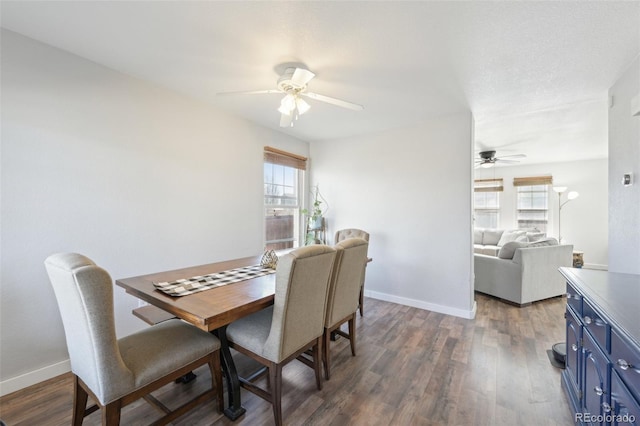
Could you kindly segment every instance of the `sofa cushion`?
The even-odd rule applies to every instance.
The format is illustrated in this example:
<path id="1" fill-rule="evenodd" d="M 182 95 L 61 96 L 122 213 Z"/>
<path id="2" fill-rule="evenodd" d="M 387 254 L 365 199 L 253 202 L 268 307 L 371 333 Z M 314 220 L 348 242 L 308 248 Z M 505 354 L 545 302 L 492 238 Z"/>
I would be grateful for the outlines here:
<path id="1" fill-rule="evenodd" d="M 474 228 L 474 244 L 482 244 L 483 237 L 483 233 L 484 229 L 482 228 Z"/>
<path id="2" fill-rule="evenodd" d="M 492 256 L 496 257 L 498 253 L 500 248 L 496 246 L 490 246 L 474 245 L 474 253 Z"/>
<path id="3" fill-rule="evenodd" d="M 483 240 L 482 244 L 485 245 L 498 245 L 498 243 L 504 231 L 505 230 L 497 229 L 485 229 L 483 233 Z"/>
<path id="4" fill-rule="evenodd" d="M 503 245 L 500 249 L 498 253 L 497 257 L 503 259 L 512 259 L 515 253 L 516 249 L 530 246 L 530 244 L 526 242 L 514 241 L 510 241 Z"/>
<path id="5" fill-rule="evenodd" d="M 526 235 L 526 231 L 522 230 L 505 230 L 500 238 L 499 242 L 496 244 L 499 246 L 503 246 L 507 243 L 512 241 L 516 241 L 519 237 Z"/>

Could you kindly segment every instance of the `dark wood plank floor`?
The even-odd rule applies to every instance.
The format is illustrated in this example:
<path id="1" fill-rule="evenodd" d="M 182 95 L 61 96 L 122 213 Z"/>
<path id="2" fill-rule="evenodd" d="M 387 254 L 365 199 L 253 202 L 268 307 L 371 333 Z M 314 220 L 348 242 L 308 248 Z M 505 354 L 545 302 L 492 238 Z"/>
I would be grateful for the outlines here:
<path id="1" fill-rule="evenodd" d="M 332 344 L 332 379 L 324 382 L 323 391 L 317 391 L 312 370 L 297 361 L 284 368 L 283 393 L 283 415 L 288 425 L 574 425 L 568 403 L 560 385 L 560 370 L 551 365 L 546 351 L 555 343 L 564 340 L 564 298 L 554 298 L 521 309 L 477 293 L 478 313 L 473 321 L 366 298 L 364 319 L 358 316 L 358 355 L 351 358 L 348 340 L 340 339 Z M 72 384 L 68 374 L 0 398 L 0 416 L 9 426 L 28 425 L 69 425 L 71 420 Z M 243 404 L 248 412 L 235 423 L 216 413 L 213 403 L 204 405 L 172 424 L 179 425 L 246 425 L 273 424 L 271 405 L 243 390 Z M 208 372 L 200 368 L 197 381 L 184 385 L 170 384 L 154 394 L 175 407 L 208 383 Z M 122 418 L 123 425 L 145 425 L 160 416 L 146 402 L 140 400 L 125 409 Z M 85 425 L 100 425 L 99 412 L 85 418 Z M 248 362 L 240 358 L 240 369 L 248 369 Z"/>

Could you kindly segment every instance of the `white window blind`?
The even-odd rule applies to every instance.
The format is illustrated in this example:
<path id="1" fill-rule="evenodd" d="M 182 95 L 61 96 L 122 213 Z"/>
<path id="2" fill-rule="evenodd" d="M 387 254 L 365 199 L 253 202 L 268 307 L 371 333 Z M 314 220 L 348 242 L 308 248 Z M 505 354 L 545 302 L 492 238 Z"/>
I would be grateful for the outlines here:
<path id="1" fill-rule="evenodd" d="M 499 193 L 503 191 L 503 179 L 482 179 L 474 181 L 474 210 L 475 222 L 474 226 L 480 228 L 497 228 L 499 219 L 500 201 Z"/>

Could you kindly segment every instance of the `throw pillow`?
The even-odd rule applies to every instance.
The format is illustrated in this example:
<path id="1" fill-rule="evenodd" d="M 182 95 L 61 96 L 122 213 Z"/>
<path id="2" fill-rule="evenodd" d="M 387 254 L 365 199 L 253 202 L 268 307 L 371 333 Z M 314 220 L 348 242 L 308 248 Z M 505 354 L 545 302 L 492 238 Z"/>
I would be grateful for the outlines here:
<path id="1" fill-rule="evenodd" d="M 482 244 L 483 242 L 483 233 L 484 229 L 482 228 L 475 228 L 474 231 L 474 244 Z"/>
<path id="2" fill-rule="evenodd" d="M 526 232 L 526 236 L 527 236 L 529 242 L 534 242 L 539 241 L 546 238 L 546 234 L 543 232 Z"/>
<path id="3" fill-rule="evenodd" d="M 498 241 L 499 242 L 504 230 L 496 229 L 485 229 L 483 235 L 483 243 L 481 244 L 488 245 L 498 245 Z"/>
<path id="4" fill-rule="evenodd" d="M 505 259 L 513 259 L 514 254 L 516 249 L 529 246 L 529 244 L 525 242 L 512 241 L 507 243 L 501 247 L 498 253 L 498 258 Z"/>
<path id="5" fill-rule="evenodd" d="M 526 231 L 516 230 L 505 230 L 502 235 L 497 245 L 499 246 L 503 246 L 507 243 L 512 241 L 516 241 L 517 238 L 526 234 Z"/>

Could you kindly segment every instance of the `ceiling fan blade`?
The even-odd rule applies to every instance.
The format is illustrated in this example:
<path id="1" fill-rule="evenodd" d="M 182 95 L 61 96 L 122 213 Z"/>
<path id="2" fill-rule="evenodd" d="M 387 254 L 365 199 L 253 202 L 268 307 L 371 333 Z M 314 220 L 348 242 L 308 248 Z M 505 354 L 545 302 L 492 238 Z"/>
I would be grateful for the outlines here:
<path id="1" fill-rule="evenodd" d="M 267 90 L 245 91 L 223 92 L 216 93 L 217 96 L 234 95 L 245 95 L 262 94 L 283 93 L 283 92 L 277 89 L 267 89 Z"/>
<path id="2" fill-rule="evenodd" d="M 293 119 L 292 115 L 282 114 L 281 113 L 280 126 L 281 127 L 292 127 L 292 119 Z"/>
<path id="3" fill-rule="evenodd" d="M 303 92 L 299 95 L 308 97 L 312 99 L 320 101 L 356 111 L 360 111 L 365 108 L 361 105 L 331 97 L 310 92 Z"/>
<path id="4" fill-rule="evenodd" d="M 314 73 L 306 69 L 302 68 L 296 68 L 291 78 L 291 81 L 294 85 L 298 85 L 299 87 L 303 87 L 316 76 Z"/>
<path id="5" fill-rule="evenodd" d="M 513 158 L 511 159 L 518 158 L 526 158 L 526 155 L 524 154 L 515 154 L 511 155 L 507 155 L 501 156 L 499 158 L 503 159 L 506 158 Z"/>

